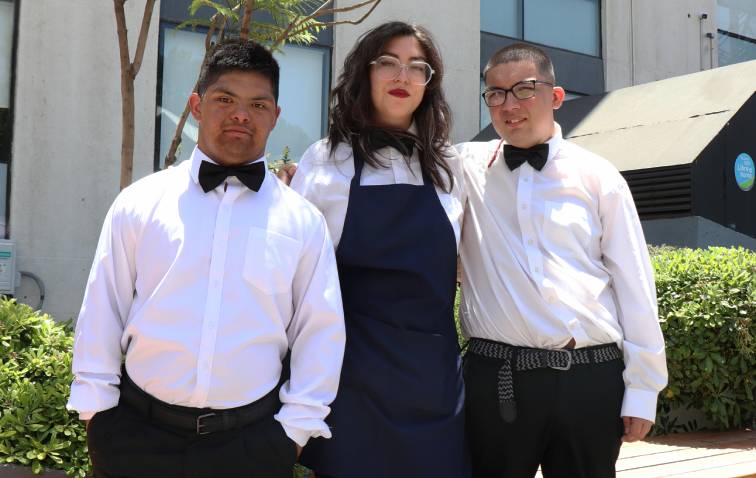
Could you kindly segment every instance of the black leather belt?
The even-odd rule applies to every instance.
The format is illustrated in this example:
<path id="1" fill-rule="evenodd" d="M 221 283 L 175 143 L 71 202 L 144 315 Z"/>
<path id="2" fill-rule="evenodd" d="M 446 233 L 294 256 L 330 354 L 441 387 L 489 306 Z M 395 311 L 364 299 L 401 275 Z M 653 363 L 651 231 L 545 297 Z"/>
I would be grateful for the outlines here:
<path id="1" fill-rule="evenodd" d="M 121 377 L 120 394 L 120 402 L 128 405 L 147 418 L 154 420 L 168 426 L 202 435 L 239 428 L 268 417 L 272 417 L 281 406 L 278 396 L 278 386 L 261 398 L 254 402 L 243 406 L 227 409 L 193 408 L 169 404 L 159 400 L 140 389 L 128 376 L 123 368 Z"/>
<path id="2" fill-rule="evenodd" d="M 513 375 L 513 371 L 524 371 L 545 368 L 550 368 L 558 370 L 568 370 L 574 365 L 608 362 L 622 358 L 622 353 L 615 343 L 607 344 L 575 349 L 542 349 L 513 346 L 499 342 L 478 338 L 471 338 L 468 344 L 467 351 L 485 357 L 504 360 L 498 372 L 497 387 L 501 418 L 508 423 L 512 423 L 516 418 L 516 408 Z"/>

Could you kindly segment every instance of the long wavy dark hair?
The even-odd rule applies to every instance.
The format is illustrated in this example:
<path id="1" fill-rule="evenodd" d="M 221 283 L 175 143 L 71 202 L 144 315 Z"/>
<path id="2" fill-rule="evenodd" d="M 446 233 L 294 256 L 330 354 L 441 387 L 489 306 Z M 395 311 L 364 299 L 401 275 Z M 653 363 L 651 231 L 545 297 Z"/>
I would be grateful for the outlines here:
<path id="1" fill-rule="evenodd" d="M 389 135 L 409 163 L 410 151 L 403 144 L 403 140 L 413 140 L 417 149 L 421 168 L 436 186 L 449 192 L 453 185 L 453 176 L 445 159 L 451 121 L 451 112 L 442 92 L 443 64 L 439 53 L 429 31 L 417 25 L 396 21 L 383 24 L 363 34 L 348 55 L 336 87 L 332 90 L 328 138 L 332 155 L 340 142 L 346 143 L 369 164 L 374 167 L 389 167 L 386 163 L 379 160 L 375 153 L 382 146 L 377 137 Z M 377 58 L 386 44 L 393 38 L 411 36 L 417 40 L 424 52 L 426 60 L 435 72 L 427 85 L 421 102 L 413 114 L 417 135 L 401 130 L 378 127 L 373 118 L 375 110 L 371 100 L 370 62 Z M 443 179 L 443 173 L 448 179 L 448 185 Z"/>

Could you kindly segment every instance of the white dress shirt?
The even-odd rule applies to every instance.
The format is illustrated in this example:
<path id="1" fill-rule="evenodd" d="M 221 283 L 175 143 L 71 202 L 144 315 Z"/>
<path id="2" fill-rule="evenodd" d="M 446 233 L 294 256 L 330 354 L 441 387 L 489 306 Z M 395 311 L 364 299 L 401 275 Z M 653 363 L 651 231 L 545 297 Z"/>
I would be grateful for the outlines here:
<path id="1" fill-rule="evenodd" d="M 654 420 L 658 392 L 666 385 L 667 375 L 663 336 L 659 327 L 654 279 L 646 244 L 631 194 L 623 177 L 608 161 L 564 140 L 556 123 L 555 134 L 549 141 L 549 156 L 545 167 L 539 172 L 526 163 L 511 172 L 505 163 L 500 149 L 497 159 L 487 168 L 500 140 L 483 143 L 464 143 L 457 146 L 462 157 L 468 191 L 468 201 L 460 255 L 463 268 L 462 324 L 464 335 L 494 340 L 513 345 L 549 349 L 562 348 L 574 337 L 577 348 L 614 342 L 623 350 L 625 364 L 624 379 L 626 387 L 621 415 Z"/>
<path id="2" fill-rule="evenodd" d="M 282 385 L 279 395 L 283 405 L 276 416 L 290 438 L 303 447 L 309 437 L 331 437 L 324 419 L 337 390 L 345 339 L 341 298 L 333 249 L 322 214 L 268 172 L 259 192 L 250 191 L 234 177 L 205 194 L 197 182 L 200 162 L 210 160 L 196 147 L 190 160 L 137 181 L 117 196 L 105 220 L 76 328 L 73 362 L 74 380 L 68 405 L 84 419 L 118 404 L 120 367 L 125 353 L 128 375 L 144 391 L 165 402 L 189 407 L 227 409 L 256 401 L 277 386 L 287 350 L 291 346 L 291 379 Z"/>
<path id="3" fill-rule="evenodd" d="M 311 202 L 325 215 L 330 233 L 335 245 L 338 246 L 345 221 L 351 182 L 355 172 L 352 149 L 348 144 L 340 143 L 332 156 L 327 140 L 323 139 L 313 144 L 306 150 L 298 164 L 297 170 L 291 183 L 291 187 Z M 364 163 L 360 184 L 365 186 L 399 184 L 423 185 L 422 172 L 416 149 L 408 163 L 399 151 L 392 147 L 385 147 L 377 150 L 377 156 L 388 167 L 376 168 Z M 451 146 L 448 150 L 447 162 L 453 174 L 453 188 L 449 194 L 441 188 L 435 188 L 442 206 L 453 228 L 456 240 L 459 246 L 465 199 L 464 179 L 459 157 Z M 441 176 L 446 179 L 444 172 Z"/>

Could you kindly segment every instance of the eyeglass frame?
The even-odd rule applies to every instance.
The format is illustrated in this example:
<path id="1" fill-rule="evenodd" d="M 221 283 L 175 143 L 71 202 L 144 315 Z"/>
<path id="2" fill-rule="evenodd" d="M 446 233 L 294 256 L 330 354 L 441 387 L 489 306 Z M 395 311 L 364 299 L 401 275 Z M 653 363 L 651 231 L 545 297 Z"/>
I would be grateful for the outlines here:
<path id="1" fill-rule="evenodd" d="M 507 99 L 508 93 L 512 93 L 515 99 L 520 100 L 524 100 L 532 98 L 536 96 L 536 84 L 544 84 L 555 88 L 555 84 L 545 81 L 534 79 L 523 80 L 516 83 L 509 89 L 497 87 L 488 87 L 482 92 L 481 96 L 488 107 L 496 107 L 505 104 Z M 533 90 L 533 95 L 524 98 L 520 98 L 514 93 L 514 89 L 520 85 L 529 83 L 532 84 Z M 489 105 L 485 95 L 493 91 L 502 92 L 504 93 L 504 99 L 500 104 L 494 105 Z"/>
<path id="2" fill-rule="evenodd" d="M 410 83 L 417 86 L 425 86 L 431 81 L 434 74 L 436 73 L 432 66 L 427 62 L 420 60 L 413 60 L 407 64 L 403 63 L 395 57 L 388 55 L 382 55 L 377 58 L 369 63 L 369 65 L 373 66 L 377 64 L 378 60 L 382 58 L 386 58 L 390 59 L 398 64 L 400 68 L 398 73 L 392 78 L 389 79 L 393 81 L 398 78 L 402 73 L 403 70 L 409 80 L 409 76 L 408 69 L 411 64 L 423 64 L 427 66 L 430 73 L 425 83 L 420 84 L 416 83 Z"/>

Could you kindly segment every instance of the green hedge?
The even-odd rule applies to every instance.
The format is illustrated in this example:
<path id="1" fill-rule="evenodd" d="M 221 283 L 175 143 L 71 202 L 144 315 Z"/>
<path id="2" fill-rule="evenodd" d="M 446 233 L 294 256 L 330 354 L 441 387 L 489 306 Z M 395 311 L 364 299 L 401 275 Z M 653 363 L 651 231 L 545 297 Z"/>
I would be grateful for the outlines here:
<path id="1" fill-rule="evenodd" d="M 756 402 L 753 397 L 756 386 L 756 253 L 741 248 L 735 249 L 713 247 L 706 250 L 660 248 L 651 250 L 657 290 L 661 327 L 665 336 L 669 378 L 668 387 L 660 394 L 656 433 L 698 429 L 700 425 L 694 420 L 681 423 L 671 412 L 676 409 L 689 408 L 703 411 L 707 419 L 721 429 L 753 427 L 756 416 Z"/>
<path id="2" fill-rule="evenodd" d="M 30 307 L 3 298 L 0 302 L 0 462 L 30 466 L 35 473 L 39 473 L 45 468 L 64 470 L 68 475 L 84 477 L 89 469 L 84 426 L 75 413 L 68 412 L 65 407 L 72 379 L 71 366 L 72 333 L 68 325 L 54 322 L 50 316 L 33 311 Z"/>

